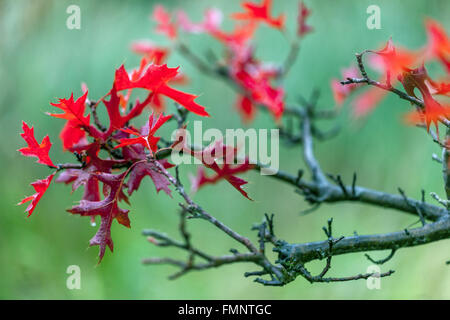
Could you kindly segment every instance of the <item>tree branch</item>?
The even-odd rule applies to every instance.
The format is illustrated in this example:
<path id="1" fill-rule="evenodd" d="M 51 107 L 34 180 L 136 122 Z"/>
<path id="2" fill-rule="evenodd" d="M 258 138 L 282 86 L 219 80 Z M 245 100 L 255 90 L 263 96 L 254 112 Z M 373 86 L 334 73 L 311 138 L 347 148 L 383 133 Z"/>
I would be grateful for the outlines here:
<path id="1" fill-rule="evenodd" d="M 401 248 L 412 247 L 450 238 L 450 216 L 447 216 L 437 221 L 418 228 L 389 233 L 370 235 L 358 235 L 345 238 L 333 247 L 333 256 L 350 253 L 380 250 L 397 250 Z M 284 244 L 274 249 L 279 253 L 280 260 L 292 259 L 296 262 L 301 263 L 305 263 L 317 259 L 321 259 L 325 257 L 330 253 L 327 241 L 320 241 L 301 244 Z"/>

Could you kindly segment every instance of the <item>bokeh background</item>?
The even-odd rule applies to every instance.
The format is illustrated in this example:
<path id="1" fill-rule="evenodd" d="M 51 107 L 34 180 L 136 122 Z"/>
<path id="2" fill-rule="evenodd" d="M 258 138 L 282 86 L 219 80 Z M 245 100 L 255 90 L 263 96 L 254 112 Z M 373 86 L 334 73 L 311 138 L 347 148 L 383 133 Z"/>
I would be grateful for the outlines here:
<path id="1" fill-rule="evenodd" d="M 143 228 L 155 228 L 176 236 L 177 221 L 177 201 L 157 192 L 148 178 L 131 198 L 131 230 L 114 223 L 112 233 L 115 244 L 115 254 L 107 253 L 101 265 L 97 266 L 98 248 L 88 248 L 88 241 L 96 231 L 86 218 L 71 215 L 65 211 L 81 197 L 81 191 L 70 194 L 70 187 L 54 184 L 49 188 L 32 217 L 26 218 L 24 207 L 14 205 L 24 196 L 34 192 L 28 183 L 49 174 L 49 170 L 20 155 L 16 150 L 24 145 L 19 135 L 22 119 L 35 126 L 37 140 L 49 133 L 54 146 L 50 154 L 56 162 L 73 161 L 73 156 L 62 152 L 58 135 L 63 122 L 45 115 L 57 97 L 80 96 L 80 82 L 88 83 L 91 98 L 98 98 L 110 89 L 115 68 L 124 62 L 128 68 L 137 65 L 140 59 L 128 49 L 132 40 L 147 38 L 165 45 L 167 40 L 152 31 L 154 25 L 148 17 L 157 1 L 15 1 L 1 0 L 0 5 L 0 121 L 1 139 L 0 148 L 1 186 L 0 209 L 0 299 L 413 299 L 450 299 L 450 267 L 444 263 L 450 259 L 450 242 L 443 241 L 420 247 L 401 250 L 382 270 L 394 269 L 397 273 L 381 281 L 381 290 L 368 290 L 364 281 L 332 284 L 310 284 L 301 278 L 282 288 L 263 287 L 243 277 L 243 272 L 253 269 L 252 265 L 238 264 L 201 272 L 193 272 L 175 281 L 166 278 L 177 269 L 167 266 L 143 266 L 140 261 L 144 257 L 169 255 L 182 257 L 183 253 L 154 247 L 140 234 Z M 408 1 L 323 0 L 306 2 L 313 12 L 310 21 L 316 30 L 304 39 L 299 58 L 285 83 L 289 101 L 294 101 L 299 94 L 308 96 L 315 87 L 321 90 L 320 107 L 334 108 L 329 82 L 332 77 L 339 78 L 341 69 L 353 62 L 355 52 L 368 48 L 379 48 L 391 35 L 395 43 L 414 49 L 421 47 L 426 41 L 423 21 L 426 16 L 439 20 L 450 31 L 450 3 L 444 0 Z M 341 175 L 348 183 L 356 170 L 360 185 L 395 193 L 400 185 L 409 196 L 419 197 L 421 188 L 443 194 L 441 167 L 431 160 L 431 154 L 439 151 L 422 130 L 403 125 L 401 117 L 411 106 L 391 95 L 365 120 L 355 121 L 347 104 L 337 121 L 343 127 L 337 138 L 316 145 L 317 156 L 326 172 Z M 244 177 L 251 182 L 246 189 L 255 201 L 248 201 L 225 183 L 201 189 L 194 197 L 205 208 L 227 224 L 254 239 L 250 226 L 261 220 L 264 213 L 276 213 L 275 227 L 279 237 L 291 242 L 323 240 L 322 226 L 333 216 L 335 234 L 350 235 L 355 230 L 361 234 L 400 230 L 415 222 L 415 217 L 395 211 L 351 203 L 325 205 L 314 213 L 303 217 L 298 214 L 308 206 L 289 186 L 251 172 Z M 199 100 L 213 116 L 203 122 L 204 127 L 235 128 L 244 126 L 233 107 L 236 94 L 221 82 L 201 74 L 179 55 L 173 54 L 168 65 L 178 66 L 192 79 L 186 91 L 201 94 Z M 281 61 L 288 52 L 287 40 L 278 32 L 262 25 L 255 37 L 258 57 L 267 61 Z M 194 243 L 205 246 L 210 253 L 220 254 L 237 245 L 206 223 L 195 221 L 189 224 Z M 226 15 L 239 10 L 239 0 L 162 1 L 168 8 L 183 8 L 194 20 L 199 20 L 205 8 L 212 6 L 222 9 Z M 366 271 L 370 263 L 361 253 L 334 258 L 331 275 L 350 275 Z M 283 148 L 280 155 L 282 168 L 293 173 L 303 166 L 300 148 Z M 183 38 L 200 56 L 210 49 L 221 55 L 220 47 L 205 35 Z M 275 1 L 273 13 L 287 12 L 288 32 L 294 33 L 298 1 Z M 66 9 L 72 3 L 81 7 L 81 30 L 66 29 Z M 368 30 L 366 8 L 375 3 L 381 7 L 381 30 Z M 68 290 L 66 268 L 70 265 L 79 265 L 81 269 L 81 290 Z M 260 114 L 251 126 L 264 128 L 273 126 L 273 121 L 268 114 Z M 318 271 L 323 263 L 312 263 L 311 268 Z M 384 258 L 386 251 L 372 254 L 376 258 Z M 324 128 L 331 128 L 336 122 L 324 122 Z M 188 167 L 183 173 L 184 181 L 188 170 L 194 172 L 195 168 Z M 226 17 L 225 28 L 231 25 Z"/>

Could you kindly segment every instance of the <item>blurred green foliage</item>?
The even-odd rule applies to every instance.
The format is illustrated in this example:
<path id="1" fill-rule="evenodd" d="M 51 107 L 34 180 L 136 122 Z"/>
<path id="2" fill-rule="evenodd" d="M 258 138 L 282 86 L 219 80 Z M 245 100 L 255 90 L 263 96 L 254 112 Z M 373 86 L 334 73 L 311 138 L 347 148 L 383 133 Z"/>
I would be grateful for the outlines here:
<path id="1" fill-rule="evenodd" d="M 96 267 L 98 248 L 88 248 L 88 241 L 95 232 L 87 219 L 68 214 L 65 210 L 81 197 L 80 190 L 71 195 L 69 186 L 53 184 L 30 219 L 26 219 L 23 207 L 14 206 L 23 196 L 33 193 L 29 182 L 47 175 L 50 171 L 15 152 L 23 143 L 19 137 L 22 119 L 34 126 L 38 140 L 48 133 L 54 145 L 51 155 L 55 162 L 73 161 L 73 155 L 62 153 L 58 133 L 64 123 L 43 114 L 51 109 L 49 103 L 59 97 L 80 96 L 80 82 L 88 83 L 91 98 L 101 97 L 111 86 L 115 68 L 124 62 L 128 68 L 137 65 L 140 58 L 128 50 L 132 40 L 146 38 L 167 45 L 165 38 L 154 34 L 149 16 L 155 1 L 12 1 L 2 0 L 0 4 L 0 115 L 1 140 L 0 147 L 1 186 L 0 209 L 0 298 L 7 299 L 245 299 L 329 299 L 450 298 L 450 269 L 444 262 L 450 259 L 449 241 L 399 251 L 381 270 L 396 269 L 396 274 L 382 281 L 381 290 L 368 290 L 364 281 L 334 284 L 310 284 L 302 278 L 282 288 L 263 287 L 242 276 L 253 265 L 234 265 L 198 273 L 193 272 L 173 282 L 165 278 L 176 269 L 163 266 L 145 267 L 139 261 L 145 257 L 163 255 L 182 256 L 179 252 L 153 247 L 139 232 L 144 228 L 155 228 L 175 235 L 177 227 L 177 200 L 156 193 L 149 178 L 131 199 L 132 230 L 114 224 L 112 230 L 115 247 L 114 254 L 107 253 L 101 265 Z M 321 90 L 320 106 L 326 108 L 334 107 L 329 85 L 331 77 L 339 78 L 341 69 L 353 62 L 355 52 L 368 48 L 379 48 L 391 35 L 395 43 L 417 49 L 425 43 L 424 17 L 428 16 L 438 20 L 449 30 L 449 2 L 444 0 L 416 1 L 385 0 L 305 1 L 313 12 L 311 22 L 315 31 L 303 40 L 300 56 L 285 84 L 289 101 L 295 101 L 299 94 L 308 96 L 315 87 Z M 439 151 L 422 130 L 406 126 L 401 121 L 402 114 L 411 107 L 396 97 L 388 96 L 366 120 L 354 121 L 348 105 L 338 120 L 343 129 L 337 138 L 317 145 L 316 152 L 326 173 L 340 173 L 348 183 L 356 170 L 359 184 L 395 193 L 399 185 L 411 196 L 419 198 L 421 188 L 443 194 L 441 168 L 431 160 L 431 154 Z M 313 214 L 303 217 L 298 214 L 308 206 L 288 185 L 249 172 L 247 190 L 255 201 L 251 203 L 225 183 L 212 187 L 207 186 L 195 195 L 195 199 L 220 219 L 237 230 L 254 238 L 249 229 L 252 223 L 260 221 L 265 212 L 276 214 L 275 227 L 279 237 L 292 242 L 323 240 L 321 228 L 329 217 L 334 217 L 335 234 L 350 235 L 355 230 L 361 234 L 399 230 L 415 222 L 414 217 L 389 210 L 351 203 L 325 205 Z M 223 129 L 243 126 L 234 108 L 235 94 L 221 82 L 200 74 L 179 55 L 173 54 L 168 65 L 179 66 L 192 79 L 187 91 L 202 95 L 198 100 L 213 116 L 204 121 L 204 126 Z M 256 36 L 257 57 L 267 61 L 281 61 L 288 52 L 288 41 L 278 32 L 262 25 Z M 205 222 L 196 221 L 190 224 L 194 243 L 208 245 L 211 253 L 222 254 L 235 244 Z M 212 5 L 222 9 L 226 16 L 239 9 L 239 0 L 161 1 L 170 8 L 182 8 L 195 19 L 200 19 L 205 8 Z M 330 275 L 348 275 L 364 272 L 370 264 L 361 253 L 335 258 Z M 293 173 L 304 167 L 299 149 L 281 148 L 281 167 Z M 200 55 L 211 49 L 220 54 L 220 48 L 213 40 L 201 35 L 184 37 L 184 41 Z M 287 12 L 288 33 L 294 34 L 298 1 L 275 1 L 274 13 Z M 81 266 L 82 290 L 67 290 L 66 285 L 66 268 L 73 264 Z M 375 2 L 380 6 L 382 30 L 367 30 L 366 7 Z M 66 9 L 72 3 L 81 7 L 81 30 L 67 30 L 66 25 Z M 252 126 L 273 127 L 273 121 L 268 114 L 260 114 Z M 318 270 L 323 263 L 313 263 L 312 270 Z M 183 180 L 187 182 L 187 172 L 183 172 Z M 381 258 L 385 252 L 372 254 Z M 324 128 L 335 124 L 325 122 Z M 225 27 L 230 27 L 230 21 L 225 21 Z"/>

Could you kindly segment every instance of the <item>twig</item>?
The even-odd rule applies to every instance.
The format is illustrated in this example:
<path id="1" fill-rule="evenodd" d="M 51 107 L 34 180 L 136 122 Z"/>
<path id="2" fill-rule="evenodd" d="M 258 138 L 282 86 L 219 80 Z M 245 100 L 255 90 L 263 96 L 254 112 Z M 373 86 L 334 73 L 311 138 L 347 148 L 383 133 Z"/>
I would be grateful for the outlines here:
<path id="1" fill-rule="evenodd" d="M 387 262 L 392 259 L 395 254 L 396 250 L 397 249 L 392 249 L 390 253 L 386 258 L 378 260 L 375 260 L 370 257 L 370 255 L 366 254 L 365 255 L 366 258 L 373 263 L 379 265 L 381 265 Z"/>

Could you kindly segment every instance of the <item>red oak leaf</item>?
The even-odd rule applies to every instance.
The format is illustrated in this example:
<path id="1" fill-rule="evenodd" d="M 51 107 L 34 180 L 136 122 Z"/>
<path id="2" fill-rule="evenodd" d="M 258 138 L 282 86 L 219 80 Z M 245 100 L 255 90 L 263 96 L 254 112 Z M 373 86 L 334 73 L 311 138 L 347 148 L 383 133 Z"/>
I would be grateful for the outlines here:
<path id="1" fill-rule="evenodd" d="M 36 192 L 36 193 L 23 199 L 22 201 L 17 204 L 21 205 L 27 202 L 31 201 L 31 202 L 28 207 L 27 206 L 26 212 L 28 212 L 28 217 L 31 216 L 31 215 L 42 197 L 48 188 L 55 174 L 54 172 L 53 174 L 49 175 L 46 179 L 38 180 L 34 182 L 31 183 L 31 184 Z"/>
<path id="2" fill-rule="evenodd" d="M 425 107 L 423 111 L 415 111 L 407 115 L 407 120 L 415 124 L 425 122 L 428 130 L 432 121 L 435 125 L 438 134 L 438 122 L 442 117 L 447 118 L 450 114 L 450 108 L 443 106 L 436 101 L 432 96 L 426 83 L 430 79 L 426 69 L 423 65 L 419 68 L 405 70 L 399 78 L 405 89 L 405 90 L 409 95 L 417 98 L 414 92 L 415 87 L 419 90 L 422 95 Z"/>
<path id="3" fill-rule="evenodd" d="M 222 179 L 227 181 L 247 199 L 252 200 L 248 195 L 246 191 L 242 189 L 242 186 L 248 183 L 248 182 L 234 175 L 237 174 L 242 173 L 252 169 L 253 166 L 247 162 L 241 165 L 233 166 L 226 164 L 221 167 L 215 163 L 209 167 L 216 173 L 216 175 L 209 177 L 206 175 L 204 167 L 199 167 L 196 178 L 191 178 L 192 187 L 192 191 L 195 192 L 201 187 L 206 184 L 212 184 L 216 183 Z"/>
<path id="4" fill-rule="evenodd" d="M 257 25 L 253 22 L 241 25 L 235 25 L 233 31 L 227 33 L 220 30 L 217 30 L 211 33 L 214 38 L 221 42 L 232 50 L 237 50 L 234 48 L 240 48 L 246 44 L 253 36 Z"/>
<path id="5" fill-rule="evenodd" d="M 140 68 L 134 69 L 131 71 L 130 76 L 131 80 L 134 81 L 140 78 L 145 70 L 148 63 L 147 59 L 148 59 L 145 55 L 141 60 L 139 67 Z M 120 97 L 120 107 L 121 105 L 123 111 L 125 111 L 128 105 L 131 94 L 133 90 L 129 88 L 124 96 L 121 92 L 116 94 Z M 118 91 L 115 89 L 115 85 L 113 85 L 113 90 L 114 90 Z M 111 92 L 111 96 L 113 94 L 112 90 Z"/>
<path id="6" fill-rule="evenodd" d="M 369 52 L 375 53 L 375 55 L 371 56 L 369 62 L 376 68 L 383 72 L 383 76 L 380 82 L 386 81 L 386 84 L 391 86 L 395 85 L 398 80 L 398 76 L 406 69 L 411 68 L 419 63 L 421 57 L 421 53 L 394 46 L 391 38 L 381 50 Z M 387 91 L 374 87 L 372 87 L 356 98 L 353 103 L 355 115 L 358 117 L 365 115 L 375 108 L 378 103 L 386 96 Z"/>
<path id="7" fill-rule="evenodd" d="M 428 39 L 428 43 L 426 47 L 427 55 L 432 58 L 437 58 L 445 67 L 448 73 L 450 73 L 450 39 L 447 35 L 444 28 L 436 21 L 430 19 L 426 19 L 425 24 L 427 32 Z"/>
<path id="8" fill-rule="evenodd" d="M 113 250 L 113 242 L 111 236 L 111 227 L 114 217 L 121 224 L 127 227 L 130 227 L 130 222 L 128 216 L 129 210 L 122 209 L 118 207 L 118 203 L 127 172 L 121 173 L 123 174 L 116 175 L 105 173 L 94 174 L 97 179 L 107 185 L 109 190 L 108 196 L 103 200 L 97 201 L 81 200 L 79 204 L 66 211 L 71 213 L 78 214 L 82 216 L 95 216 L 99 215 L 101 218 L 101 224 L 95 236 L 90 241 L 90 246 L 98 245 L 100 246 L 99 257 L 99 264 L 105 254 L 106 246 L 108 246 L 112 252 Z"/>
<path id="9" fill-rule="evenodd" d="M 259 103 L 267 107 L 272 113 L 276 119 L 280 119 L 281 116 L 284 110 L 284 92 L 283 88 L 275 88 L 271 86 L 265 74 L 257 72 L 255 74 L 251 74 L 245 70 L 241 70 L 232 76 L 250 93 L 252 101 L 256 103 Z"/>
<path id="10" fill-rule="evenodd" d="M 434 99 L 433 99 L 431 95 L 425 95 L 424 98 L 424 103 L 425 107 L 424 111 L 414 111 L 406 115 L 406 121 L 414 125 L 419 124 L 425 122 L 427 127 L 428 132 L 431 123 L 434 123 L 438 136 L 439 134 L 438 125 L 438 121 L 442 118 L 448 118 L 450 115 L 450 107 L 441 105 Z"/>
<path id="11" fill-rule="evenodd" d="M 55 182 L 68 184 L 72 182 L 72 191 L 74 191 L 84 184 L 84 192 L 81 200 L 100 201 L 100 196 L 98 180 L 93 174 L 97 171 L 92 168 L 88 168 L 84 170 L 78 169 L 69 169 L 65 170 L 60 174 Z"/>
<path id="12" fill-rule="evenodd" d="M 114 85 L 110 92 L 110 100 L 102 100 L 107 110 L 109 118 L 110 125 L 107 131 L 102 133 L 101 136 L 103 139 L 107 139 L 114 131 L 118 130 L 124 126 L 128 122 L 132 119 L 140 115 L 146 106 L 150 104 L 153 98 L 154 93 L 149 93 L 146 99 L 141 103 L 138 98 L 133 108 L 126 114 L 124 116 L 120 111 L 120 109 L 123 97 L 119 94 Z"/>
<path id="13" fill-rule="evenodd" d="M 43 138 L 41 144 L 38 143 L 34 136 L 34 127 L 29 128 L 27 124 L 23 121 L 22 125 L 23 133 L 21 133 L 21 137 L 24 139 L 28 146 L 18 150 L 22 155 L 32 157 L 36 157 L 38 158 L 37 162 L 52 167 L 57 167 L 53 163 L 49 156 L 49 151 L 52 145 L 48 135 Z"/>
<path id="14" fill-rule="evenodd" d="M 157 193 L 162 190 L 168 195 L 171 196 L 171 191 L 169 187 L 171 183 L 167 179 L 164 175 L 155 170 L 157 167 L 154 163 L 150 162 L 141 162 L 134 166 L 130 173 L 129 178 L 127 182 L 128 188 L 128 194 L 131 195 L 134 191 L 138 189 L 142 180 L 145 176 L 149 176 L 152 180 L 156 188 Z M 169 163 L 167 160 L 159 160 L 160 164 L 166 169 L 174 167 L 174 165 Z"/>
<path id="15" fill-rule="evenodd" d="M 256 108 L 252 102 L 251 99 L 244 95 L 239 95 L 238 97 L 237 104 L 237 108 L 241 115 L 242 115 L 244 122 L 248 123 L 254 119 L 256 111 Z"/>
<path id="16" fill-rule="evenodd" d="M 163 85 L 176 76 L 178 72 L 178 68 L 168 68 L 166 64 L 160 65 L 150 64 L 145 71 L 143 70 L 139 73 L 137 77 L 130 77 L 125 69 L 123 64 L 119 69 L 116 70 L 114 84 L 116 90 L 120 91 L 126 89 L 141 88 L 146 89 L 152 91 L 156 91 Z"/>
<path id="17" fill-rule="evenodd" d="M 154 163 L 145 161 L 137 163 L 132 169 L 129 175 L 129 178 L 127 182 L 128 188 L 128 194 L 131 195 L 134 191 L 138 189 L 142 180 L 146 176 L 150 176 L 158 192 L 162 190 L 171 197 L 171 192 L 169 188 L 170 184 L 166 177 L 159 172 L 159 170 L 154 170 L 156 167 Z M 139 144 L 122 147 L 122 153 L 125 160 L 135 162 L 141 160 L 146 160 L 147 156 L 145 152 L 145 148 Z M 158 161 L 166 170 L 174 166 L 164 159 Z M 141 134 L 148 134 L 148 126 L 144 126 L 141 130 Z M 121 132 L 121 136 L 127 133 Z"/>
<path id="18" fill-rule="evenodd" d="M 112 169 L 115 165 L 120 165 L 127 160 L 118 160 L 102 159 L 97 156 L 100 150 L 100 146 L 97 142 L 91 144 L 87 144 L 83 146 L 77 146 L 74 151 L 81 153 L 86 153 L 86 163 L 83 169 L 69 169 L 62 171 L 56 180 L 56 182 L 61 182 L 67 184 L 72 183 L 72 191 L 76 190 L 83 185 L 84 189 L 82 200 L 96 201 L 100 201 L 99 182 L 95 174 L 99 172 L 110 173 Z M 94 221 L 94 217 L 92 217 L 91 221 Z"/>
<path id="19" fill-rule="evenodd" d="M 270 16 L 270 12 L 272 0 L 262 0 L 262 4 L 257 4 L 250 2 L 243 2 L 242 5 L 246 12 L 242 13 L 236 13 L 232 14 L 232 18 L 240 20 L 261 21 L 275 28 L 281 29 L 284 28 L 285 15 L 281 15 L 276 18 Z"/>
<path id="20" fill-rule="evenodd" d="M 192 186 L 193 192 L 205 184 L 214 183 L 223 179 L 227 181 L 245 197 L 251 200 L 246 192 L 241 187 L 247 183 L 246 181 L 235 176 L 235 174 L 246 172 L 254 167 L 254 165 L 250 164 L 248 157 L 240 161 L 237 161 L 237 149 L 233 147 L 225 145 L 221 141 L 217 141 L 200 151 L 192 150 L 187 143 L 186 130 L 182 129 L 177 132 L 176 143 L 171 147 L 177 151 L 181 151 L 194 157 L 201 161 L 204 166 L 215 171 L 216 176 L 212 177 L 207 177 L 204 173 L 203 169 L 200 169 L 196 178 L 192 179 Z M 219 166 L 219 162 L 223 162 L 223 166 Z"/>
<path id="21" fill-rule="evenodd" d="M 84 116 L 85 104 L 88 92 L 86 92 L 74 102 L 73 93 L 71 95 L 69 99 L 59 99 L 59 103 L 49 103 L 53 106 L 61 109 L 65 113 L 59 114 L 47 113 L 51 116 L 68 120 L 72 120 L 77 123 L 77 125 L 86 127 L 90 127 L 90 115 Z"/>
<path id="22" fill-rule="evenodd" d="M 178 75 L 178 68 L 168 68 L 167 65 L 160 65 L 150 64 L 147 68 L 144 74 L 138 79 L 134 80 L 130 78 L 123 65 L 118 69 L 116 71 L 114 85 L 117 91 L 126 89 L 141 88 L 149 90 L 156 94 L 161 94 L 166 96 L 177 102 L 188 110 L 201 116 L 210 116 L 204 109 L 205 108 L 194 101 L 197 97 L 197 96 L 179 91 L 168 86 L 167 83 Z"/>
<path id="23" fill-rule="evenodd" d="M 413 89 L 417 88 L 423 95 L 429 95 L 430 93 L 426 81 L 430 80 L 426 69 L 423 64 L 420 68 L 412 69 L 407 69 L 405 68 L 401 75 L 398 76 L 398 79 L 402 84 L 407 94 L 413 97 L 417 98 Z"/>
<path id="24" fill-rule="evenodd" d="M 372 56 L 370 61 L 373 66 L 381 70 L 384 74 L 387 84 L 391 84 L 391 79 L 395 80 L 399 74 L 401 74 L 405 68 L 411 68 L 418 64 L 421 56 L 420 52 L 416 52 L 394 46 L 392 39 L 389 39 L 384 48 L 380 50 L 376 51 L 371 51 L 377 55 Z"/>
<path id="25" fill-rule="evenodd" d="M 275 117 L 278 121 L 284 110 L 284 91 L 282 87 L 275 87 L 269 82 L 273 79 L 276 79 L 279 74 L 279 69 L 276 68 L 269 64 L 263 64 L 254 57 L 252 48 L 248 46 L 235 46 L 229 61 L 229 70 L 230 75 L 244 90 L 247 97 L 252 100 L 253 104 L 257 104 L 265 106 Z"/>
<path id="26" fill-rule="evenodd" d="M 446 82 L 439 82 L 433 81 L 431 84 L 431 85 L 434 90 L 435 91 L 431 94 L 444 95 L 449 96 L 450 94 L 450 83 Z"/>
<path id="27" fill-rule="evenodd" d="M 138 132 L 134 130 L 130 129 L 121 129 L 122 131 L 131 135 L 137 136 L 137 138 L 126 138 L 120 139 L 120 144 L 115 147 L 115 149 L 130 145 L 139 144 L 150 150 L 151 153 L 157 151 L 157 144 L 160 138 L 161 137 L 155 137 L 154 135 L 159 128 L 167 121 L 173 116 L 171 115 L 167 116 L 163 116 L 161 113 L 156 121 L 153 112 L 149 117 L 148 125 L 149 129 L 148 135 L 142 135 Z"/>
<path id="28" fill-rule="evenodd" d="M 149 61 L 159 65 L 166 61 L 170 51 L 169 49 L 156 46 L 155 44 L 150 41 L 142 40 L 133 43 L 131 47 L 132 51 L 136 52 L 138 54 L 142 55 Z"/>
<path id="29" fill-rule="evenodd" d="M 63 144 L 63 149 L 66 150 L 70 150 L 73 146 L 77 144 L 83 139 L 86 137 L 86 132 L 79 127 L 78 122 L 79 121 L 73 120 L 68 120 L 60 133 L 60 138 Z"/>
<path id="30" fill-rule="evenodd" d="M 85 185 L 85 191 L 82 199 L 85 200 L 98 201 L 100 197 L 97 178 L 93 174 L 100 172 L 110 173 L 113 167 L 116 165 L 122 164 L 126 160 L 120 160 L 102 159 L 98 157 L 100 150 L 100 144 L 96 143 L 93 143 L 76 147 L 74 151 L 86 154 L 85 165 L 82 169 L 69 169 L 63 170 L 55 182 L 72 183 L 72 191 L 77 190 L 81 185 Z"/>
<path id="31" fill-rule="evenodd" d="M 299 5 L 298 24 L 297 35 L 301 37 L 310 32 L 314 30 L 313 29 L 312 27 L 306 24 L 306 20 L 312 12 L 305 6 L 303 1 L 299 1 Z"/>
<path id="32" fill-rule="evenodd" d="M 168 49 L 159 48 L 154 46 L 150 43 L 140 42 L 135 44 L 138 49 L 134 50 L 144 55 L 139 68 L 135 69 L 131 72 L 131 80 L 135 81 L 138 80 L 146 69 L 148 62 L 152 61 L 159 66 L 163 61 L 167 59 Z M 157 93 L 153 93 L 152 97 L 149 103 L 153 110 L 160 112 L 165 111 L 165 105 L 164 100 L 162 95 Z M 123 110 L 125 110 L 128 104 L 131 95 L 132 89 L 128 89 L 126 95 L 118 94 L 120 98 L 120 104 Z M 168 83 L 173 84 L 186 84 L 187 80 L 186 76 L 182 73 L 178 73 L 175 77 L 168 81 Z"/>
<path id="33" fill-rule="evenodd" d="M 206 10 L 204 14 L 204 20 L 200 23 L 193 23 L 184 11 L 180 10 L 176 13 L 178 23 L 183 30 L 183 31 L 191 33 L 204 33 L 202 32 L 211 33 L 216 32 L 221 24 L 222 20 L 222 12 L 218 9 L 212 8 Z"/>
<path id="34" fill-rule="evenodd" d="M 166 10 L 163 5 L 157 5 L 154 10 L 153 13 L 153 19 L 157 22 L 156 31 L 158 33 L 166 35 L 169 38 L 173 40 L 177 37 L 177 29 L 176 25 L 172 22 L 172 18 Z"/>

